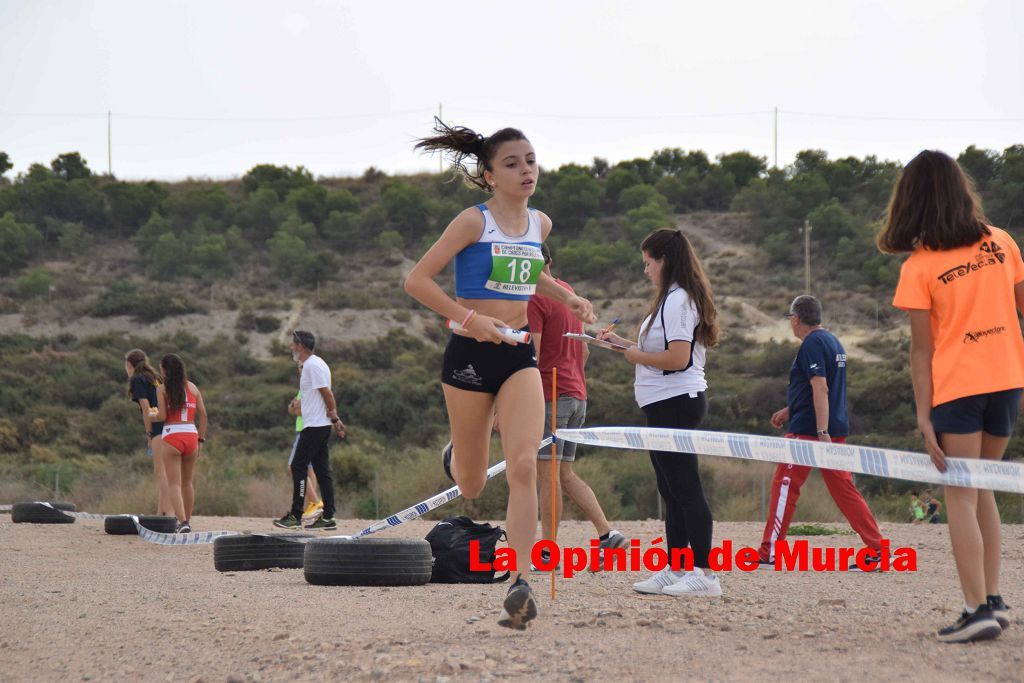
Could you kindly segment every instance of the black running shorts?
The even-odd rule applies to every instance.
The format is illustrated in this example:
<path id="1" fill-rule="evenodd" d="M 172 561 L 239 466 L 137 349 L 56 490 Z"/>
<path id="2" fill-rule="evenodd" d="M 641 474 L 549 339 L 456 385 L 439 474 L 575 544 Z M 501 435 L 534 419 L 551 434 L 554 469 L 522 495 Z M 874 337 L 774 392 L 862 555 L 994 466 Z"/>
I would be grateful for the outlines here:
<path id="1" fill-rule="evenodd" d="M 465 390 L 492 394 L 496 395 L 505 381 L 515 373 L 524 368 L 537 367 L 534 343 L 520 343 L 515 345 L 504 343 L 479 342 L 472 338 L 452 334 L 445 349 L 442 373 L 442 383 Z M 528 331 L 529 327 L 523 327 L 522 331 Z"/>

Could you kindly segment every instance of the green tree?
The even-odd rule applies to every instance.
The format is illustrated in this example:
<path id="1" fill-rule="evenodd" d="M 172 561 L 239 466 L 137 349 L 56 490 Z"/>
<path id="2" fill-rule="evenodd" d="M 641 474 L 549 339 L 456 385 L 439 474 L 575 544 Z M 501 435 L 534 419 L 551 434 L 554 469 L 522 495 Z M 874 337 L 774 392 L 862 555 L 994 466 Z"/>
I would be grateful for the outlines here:
<path id="1" fill-rule="evenodd" d="M 280 167 L 269 164 L 262 164 L 252 168 L 242 177 L 242 185 L 248 195 L 262 188 L 269 188 L 275 192 L 279 200 L 284 200 L 292 190 L 309 185 L 314 183 L 313 177 L 305 168 L 300 166 L 294 169 L 287 166 Z"/>
<path id="2" fill-rule="evenodd" d="M 618 166 L 609 171 L 605 179 L 604 190 L 605 195 L 609 200 L 617 202 L 621 193 L 628 188 L 637 185 L 643 184 L 643 181 L 638 171 L 633 168 L 624 168 Z"/>
<path id="3" fill-rule="evenodd" d="M 599 214 L 604 192 L 597 180 L 583 173 L 575 173 L 562 177 L 551 194 L 551 210 L 553 219 L 559 228 L 573 235 L 583 227 L 588 219 Z"/>
<path id="4" fill-rule="evenodd" d="M 177 189 L 171 192 L 163 204 L 167 216 L 180 229 L 185 229 L 202 216 L 219 221 L 225 217 L 225 213 L 233 203 L 222 184 L 205 183 L 199 186 Z"/>
<path id="5" fill-rule="evenodd" d="M 279 231 L 283 231 L 296 236 L 305 242 L 312 240 L 316 235 L 316 228 L 312 223 L 303 221 L 300 216 L 291 213 L 280 225 Z"/>
<path id="6" fill-rule="evenodd" d="M 42 237 L 36 227 L 30 224 L 18 222 L 12 212 L 7 212 L 0 219 L 0 275 L 6 275 L 26 262 L 31 255 L 36 246 L 42 242 Z"/>
<path id="7" fill-rule="evenodd" d="M 649 203 L 654 203 L 660 205 L 666 210 L 668 209 L 668 202 L 665 197 L 661 195 L 656 188 L 646 184 L 639 184 L 627 188 L 620 193 L 618 200 L 618 204 L 621 211 L 628 211 L 639 207 Z"/>
<path id="8" fill-rule="evenodd" d="M 1001 160 L 999 154 L 991 150 L 977 148 L 973 145 L 969 145 L 956 159 L 960 165 L 975 182 L 979 190 L 983 190 L 993 178 L 997 175 Z"/>
<path id="9" fill-rule="evenodd" d="M 360 242 L 359 237 L 360 218 L 358 213 L 347 211 L 341 211 L 333 210 L 328 216 L 321 226 L 321 232 L 325 240 L 334 247 L 350 249 L 358 246 Z"/>
<path id="10" fill-rule="evenodd" d="M 144 183 L 115 181 L 103 186 L 103 192 L 106 196 L 112 222 L 119 228 L 131 232 L 136 231 L 154 212 L 159 210 L 167 194 L 166 190 L 156 182 L 150 181 Z"/>
<path id="11" fill-rule="evenodd" d="M 393 230 L 387 230 L 378 235 L 376 242 L 379 249 L 386 252 L 401 251 L 404 246 L 404 240 L 401 234 Z"/>
<path id="12" fill-rule="evenodd" d="M 289 211 L 296 213 L 304 220 L 319 225 L 326 214 L 326 202 L 328 194 L 326 188 L 313 184 L 294 189 L 288 195 L 285 202 Z"/>
<path id="13" fill-rule="evenodd" d="M 42 226 L 46 218 L 50 217 L 61 220 L 81 222 L 89 226 L 104 227 L 107 223 L 105 199 L 94 187 L 92 181 L 82 178 L 76 178 L 66 181 L 50 172 L 36 163 L 28 173 L 19 178 L 19 182 L 16 186 L 23 217 L 29 218 L 38 226 Z"/>
<path id="14" fill-rule="evenodd" d="M 172 280 L 187 273 L 190 260 L 190 251 L 187 243 L 172 232 L 165 232 L 157 240 L 155 245 L 148 255 L 150 273 L 155 277 L 161 280 Z"/>
<path id="15" fill-rule="evenodd" d="M 78 152 L 73 152 L 60 155 L 51 162 L 51 168 L 56 176 L 66 181 L 89 178 L 92 174 L 85 161 Z"/>
<path id="16" fill-rule="evenodd" d="M 287 214 L 287 209 L 280 201 L 276 192 L 271 187 L 262 187 L 251 192 L 239 206 L 235 214 L 235 219 L 245 234 L 249 235 L 252 239 L 261 241 L 271 236 L 276 229 L 278 224 Z"/>
<path id="17" fill-rule="evenodd" d="M 293 280 L 302 280 L 315 261 L 315 254 L 311 252 L 302 238 L 293 232 L 282 229 L 277 231 L 268 242 L 270 261 L 275 271 L 279 276 Z"/>
<path id="18" fill-rule="evenodd" d="M 754 179 L 759 177 L 766 172 L 766 158 L 753 155 L 745 151 L 728 154 L 722 154 L 717 157 L 718 165 L 725 171 L 732 175 L 737 188 L 745 187 Z"/>
<path id="19" fill-rule="evenodd" d="M 391 180 L 386 183 L 382 189 L 380 203 L 385 212 L 387 228 L 401 233 L 410 242 L 416 239 L 430 227 L 426 218 L 431 214 L 428 198 L 421 190 L 399 180 Z"/>
<path id="20" fill-rule="evenodd" d="M 348 190 L 344 189 L 340 189 L 328 193 L 325 200 L 324 212 L 328 214 L 333 211 L 343 212 L 358 212 L 360 207 L 359 200 Z"/>
<path id="21" fill-rule="evenodd" d="M 13 164 L 8 153 L 0 151 L 0 182 L 7 182 L 7 180 L 4 176 L 9 170 L 13 168 Z"/>
<path id="22" fill-rule="evenodd" d="M 26 274 L 19 278 L 17 283 L 18 291 L 21 297 L 26 298 L 44 297 L 48 295 L 50 288 L 53 284 L 53 278 L 49 272 L 43 268 L 32 268 Z"/>
<path id="23" fill-rule="evenodd" d="M 227 241 L 224 235 L 214 234 L 201 237 L 192 249 L 191 256 L 193 265 L 202 276 L 208 279 L 222 279 L 228 277 L 232 271 L 232 264 L 227 247 Z"/>
<path id="24" fill-rule="evenodd" d="M 645 236 L 658 228 L 675 228 L 674 219 L 663 206 L 656 202 L 651 202 L 640 207 L 631 210 L 626 213 L 626 227 L 624 231 L 624 236 L 629 244 L 638 246 Z"/>
<path id="25" fill-rule="evenodd" d="M 173 238 L 173 228 L 171 222 L 158 213 L 154 212 L 145 223 L 140 228 L 132 239 L 136 247 L 143 256 L 148 256 L 152 250 L 156 247 L 160 239 L 165 235 L 170 234 Z"/>
<path id="26" fill-rule="evenodd" d="M 65 256 L 72 256 L 81 255 L 89 245 L 89 236 L 84 227 L 81 223 L 65 222 L 60 225 L 60 234 L 58 241 L 61 250 Z"/>
<path id="27" fill-rule="evenodd" d="M 852 237 L 857 231 L 857 221 L 841 205 L 838 200 L 833 198 L 828 200 L 813 210 L 807 218 L 812 227 L 811 237 L 831 248 L 843 237 Z"/>

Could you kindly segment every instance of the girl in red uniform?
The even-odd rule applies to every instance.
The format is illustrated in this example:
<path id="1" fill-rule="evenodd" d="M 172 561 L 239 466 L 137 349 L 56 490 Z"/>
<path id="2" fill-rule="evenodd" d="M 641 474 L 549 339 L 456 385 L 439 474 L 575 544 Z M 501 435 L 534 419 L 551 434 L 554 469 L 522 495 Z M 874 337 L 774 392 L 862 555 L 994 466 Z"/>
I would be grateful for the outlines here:
<path id="1" fill-rule="evenodd" d="M 170 501 L 179 522 L 177 533 L 189 533 L 194 501 L 193 472 L 207 428 L 207 415 L 202 396 L 195 384 L 189 381 L 181 359 L 176 354 L 166 354 L 160 364 L 164 380 L 158 391 L 158 414 L 155 420 L 164 422 L 163 437 L 159 445 L 167 479 Z"/>

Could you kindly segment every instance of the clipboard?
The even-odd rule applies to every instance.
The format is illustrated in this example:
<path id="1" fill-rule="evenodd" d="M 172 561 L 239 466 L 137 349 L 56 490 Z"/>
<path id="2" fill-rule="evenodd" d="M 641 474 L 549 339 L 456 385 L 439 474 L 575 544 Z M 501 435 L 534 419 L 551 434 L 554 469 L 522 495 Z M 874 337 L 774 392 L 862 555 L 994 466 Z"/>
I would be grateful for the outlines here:
<path id="1" fill-rule="evenodd" d="M 601 340 L 588 334 L 565 333 L 563 336 L 566 338 L 573 339 L 595 346 L 612 350 L 623 351 L 629 348 L 629 347 L 606 340 Z"/>

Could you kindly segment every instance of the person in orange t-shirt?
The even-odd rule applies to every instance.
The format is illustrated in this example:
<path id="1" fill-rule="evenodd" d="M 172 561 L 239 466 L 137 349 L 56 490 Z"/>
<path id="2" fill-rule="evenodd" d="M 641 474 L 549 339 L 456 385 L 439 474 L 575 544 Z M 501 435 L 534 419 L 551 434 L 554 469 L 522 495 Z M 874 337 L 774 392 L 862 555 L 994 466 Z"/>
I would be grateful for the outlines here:
<path id="1" fill-rule="evenodd" d="M 988 224 L 971 182 L 953 158 L 941 152 L 925 150 L 906 165 L 894 189 L 877 246 L 885 253 L 912 252 L 902 267 L 893 305 L 908 312 L 911 326 L 910 362 L 918 425 L 930 457 L 939 471 L 946 471 L 945 456 L 999 460 L 1003 456 L 1020 409 L 1024 375 L 1024 345 L 1016 311 L 1024 312 L 1024 261 L 1011 235 Z M 951 543 L 966 607 L 956 623 L 937 632 L 942 642 L 966 642 L 997 637 L 1009 624 L 1007 608 L 999 593 L 1000 519 L 993 491 L 946 485 L 946 504 Z"/>

